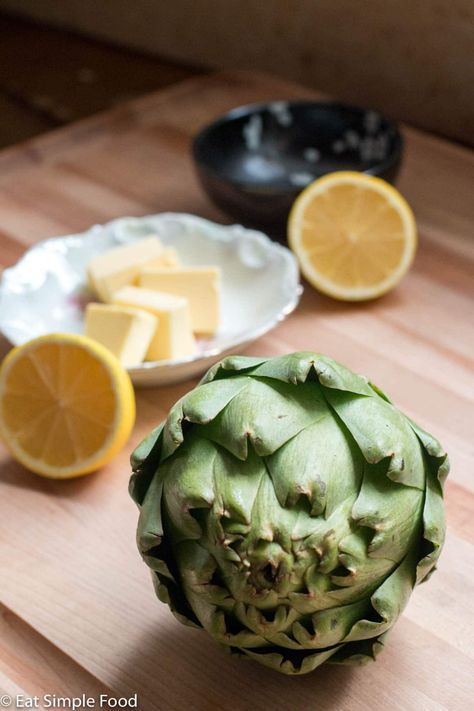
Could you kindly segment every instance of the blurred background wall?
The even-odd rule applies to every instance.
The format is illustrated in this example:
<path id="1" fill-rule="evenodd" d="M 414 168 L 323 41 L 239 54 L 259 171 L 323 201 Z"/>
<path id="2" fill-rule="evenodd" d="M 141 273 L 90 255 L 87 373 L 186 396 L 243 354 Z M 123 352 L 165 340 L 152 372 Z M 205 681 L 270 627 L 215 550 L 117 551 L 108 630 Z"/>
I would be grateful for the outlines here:
<path id="1" fill-rule="evenodd" d="M 0 0 L 0 8 L 193 65 L 209 68 L 249 68 L 269 71 L 312 86 L 336 97 L 380 109 L 388 115 L 467 143 L 474 143 L 474 0 L 7 0 Z"/>

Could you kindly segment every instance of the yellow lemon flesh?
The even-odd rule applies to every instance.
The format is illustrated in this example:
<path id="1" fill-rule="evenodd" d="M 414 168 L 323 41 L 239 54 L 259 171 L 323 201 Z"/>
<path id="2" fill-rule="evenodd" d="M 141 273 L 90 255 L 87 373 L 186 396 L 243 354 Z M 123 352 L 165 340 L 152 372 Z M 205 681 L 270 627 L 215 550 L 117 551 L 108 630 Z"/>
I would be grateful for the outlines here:
<path id="1" fill-rule="evenodd" d="M 116 358 L 103 346 L 84 336 L 69 334 L 51 334 L 34 339 L 10 351 L 3 362 L 0 371 L 0 434 L 13 457 L 30 470 L 45 477 L 66 479 L 90 473 L 104 465 L 122 448 L 129 436 L 135 421 L 135 400 L 133 388 L 129 377 Z"/>
<path id="2" fill-rule="evenodd" d="M 337 299 L 355 301 L 376 298 L 393 288 L 407 272 L 415 255 L 417 240 L 416 224 L 411 208 L 399 192 L 384 180 L 357 172 L 342 171 L 329 174 L 313 182 L 298 196 L 291 210 L 288 225 L 288 240 L 291 248 L 297 256 L 304 276 L 316 289 Z"/>

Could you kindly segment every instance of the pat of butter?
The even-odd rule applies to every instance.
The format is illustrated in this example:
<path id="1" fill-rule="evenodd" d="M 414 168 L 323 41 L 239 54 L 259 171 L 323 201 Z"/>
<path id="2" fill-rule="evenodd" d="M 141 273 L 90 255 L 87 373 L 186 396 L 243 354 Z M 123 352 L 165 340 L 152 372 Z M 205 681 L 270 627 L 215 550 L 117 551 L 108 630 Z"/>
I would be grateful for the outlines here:
<path id="1" fill-rule="evenodd" d="M 163 268 L 174 267 L 179 267 L 181 264 L 177 251 L 171 247 L 165 247 L 160 255 L 146 263 L 146 268 L 151 267 Z"/>
<path id="2" fill-rule="evenodd" d="M 99 342 L 111 351 L 118 359 L 124 367 L 133 367 L 141 364 L 144 359 L 157 328 L 158 319 L 150 313 L 138 309 L 107 304 L 89 303 L 86 308 L 85 319 L 85 334 Z"/>
<path id="3" fill-rule="evenodd" d="M 192 327 L 195 332 L 208 335 L 215 333 L 219 326 L 220 314 L 220 285 L 221 275 L 219 267 L 188 267 L 161 269 L 147 265 L 141 272 L 139 278 L 139 284 L 143 287 L 187 298 L 190 304 Z"/>
<path id="4" fill-rule="evenodd" d="M 176 359 L 195 354 L 196 346 L 191 327 L 191 318 L 188 303 L 186 299 L 134 286 L 125 286 L 114 294 L 113 299 L 115 304 L 140 308 L 158 317 L 158 325 L 146 355 L 147 360 Z"/>
<path id="5" fill-rule="evenodd" d="M 93 257 L 89 263 L 87 270 L 90 284 L 100 299 L 106 302 L 111 301 L 114 292 L 124 286 L 136 282 L 140 270 L 149 263 L 156 264 L 157 260 L 165 258 L 165 249 L 157 237 L 150 237 L 119 246 Z"/>

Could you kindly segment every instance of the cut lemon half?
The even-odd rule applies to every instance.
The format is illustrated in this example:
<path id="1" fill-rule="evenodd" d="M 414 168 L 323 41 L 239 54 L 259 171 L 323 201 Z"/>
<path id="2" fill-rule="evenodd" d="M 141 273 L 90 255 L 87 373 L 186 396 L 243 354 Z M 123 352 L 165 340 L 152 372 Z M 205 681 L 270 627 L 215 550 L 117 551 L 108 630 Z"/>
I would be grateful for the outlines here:
<path id="1" fill-rule="evenodd" d="M 87 337 L 73 334 L 51 334 L 34 339 L 10 351 L 3 362 L 0 371 L 0 434 L 13 457 L 30 470 L 46 477 L 66 479 L 90 473 L 104 465 L 122 448 L 129 436 L 135 420 L 135 397 L 130 378 L 118 361 L 106 348 Z"/>
<path id="2" fill-rule="evenodd" d="M 384 180 L 358 172 L 341 171 L 328 174 L 310 184 L 297 198 L 290 213 L 288 227 L 288 242 L 298 259 L 304 276 L 316 289 L 337 299 L 352 301 L 376 298 L 392 289 L 408 271 L 415 255 L 417 240 L 416 224 L 412 210 L 400 193 Z"/>

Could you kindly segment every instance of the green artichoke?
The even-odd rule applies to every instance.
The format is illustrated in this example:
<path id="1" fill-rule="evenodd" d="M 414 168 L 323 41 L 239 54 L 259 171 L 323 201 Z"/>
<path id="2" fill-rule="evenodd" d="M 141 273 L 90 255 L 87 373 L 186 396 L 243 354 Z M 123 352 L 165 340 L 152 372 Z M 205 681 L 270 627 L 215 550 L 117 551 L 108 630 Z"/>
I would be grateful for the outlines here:
<path id="1" fill-rule="evenodd" d="M 138 547 L 152 571 L 157 593 L 180 621 L 202 628 L 233 653 L 246 656 L 286 674 L 303 674 L 325 662 L 358 663 L 374 658 L 406 604 L 414 586 L 426 578 L 439 558 L 445 532 L 442 486 L 448 472 L 448 459 L 440 444 L 401 413 L 377 387 L 326 356 L 303 352 L 275 358 L 228 357 L 210 369 L 199 385 L 176 403 L 166 420 L 141 443 L 132 455 L 131 495 L 141 508 L 138 529 Z"/>

